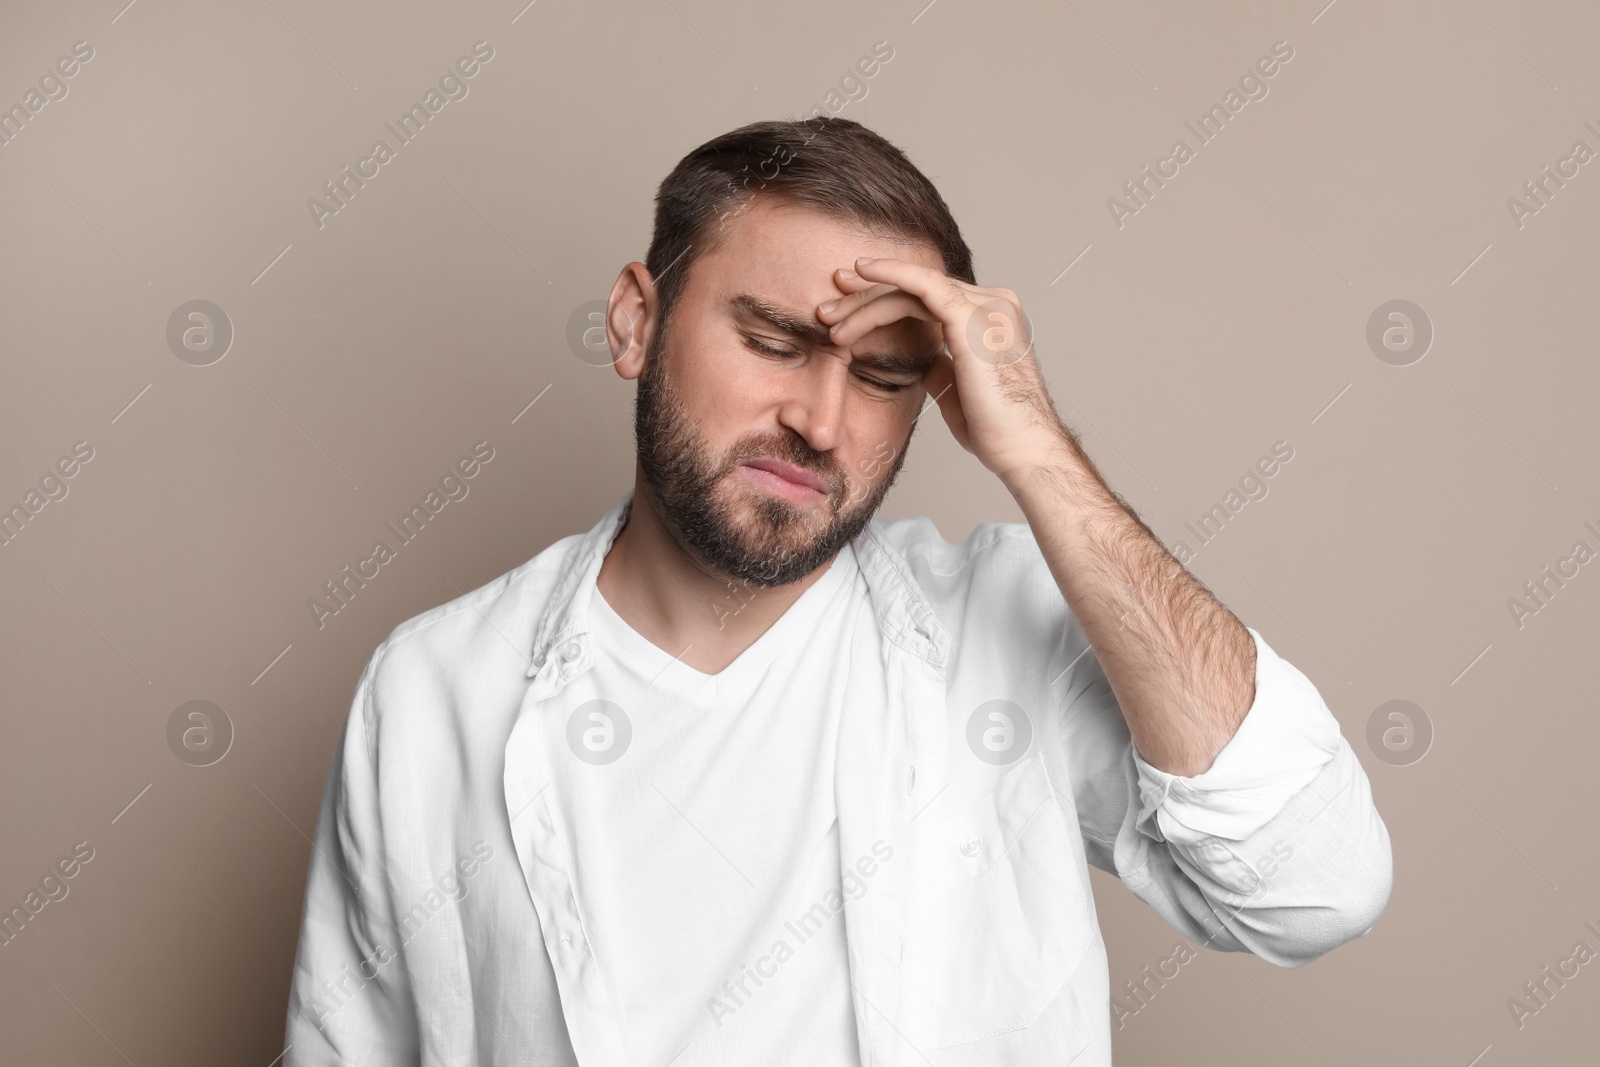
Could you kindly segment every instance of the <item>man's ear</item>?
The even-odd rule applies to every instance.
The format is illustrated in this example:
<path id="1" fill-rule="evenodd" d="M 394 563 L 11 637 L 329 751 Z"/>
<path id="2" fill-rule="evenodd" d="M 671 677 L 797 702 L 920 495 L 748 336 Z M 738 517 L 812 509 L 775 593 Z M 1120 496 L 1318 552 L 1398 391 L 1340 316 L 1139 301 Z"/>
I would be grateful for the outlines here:
<path id="1" fill-rule="evenodd" d="M 613 364 L 619 375 L 626 379 L 637 379 L 645 370 L 646 358 L 657 322 L 659 303 L 655 282 L 643 263 L 635 261 L 624 266 L 609 295 L 605 325 L 608 344 L 613 356 Z"/>

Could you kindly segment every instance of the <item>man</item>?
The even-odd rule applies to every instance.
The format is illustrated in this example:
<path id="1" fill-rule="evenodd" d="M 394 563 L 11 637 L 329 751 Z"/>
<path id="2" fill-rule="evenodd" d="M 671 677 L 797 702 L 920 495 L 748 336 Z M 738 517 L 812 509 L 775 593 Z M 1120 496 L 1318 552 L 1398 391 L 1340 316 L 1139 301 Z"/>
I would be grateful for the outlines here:
<path id="1" fill-rule="evenodd" d="M 289 1014 L 289 1064 L 1109 1064 L 1112 999 L 1086 864 L 1111 872 L 1193 943 L 1296 967 L 1369 930 L 1387 902 L 1392 876 L 1389 840 L 1360 765 L 1314 686 L 1186 572 L 1102 480 L 1052 406 L 1016 294 L 975 285 L 970 253 L 939 193 L 898 149 L 853 121 L 751 124 L 696 148 L 661 184 L 648 262 L 627 264 L 611 291 L 604 329 L 620 375 L 636 380 L 637 484 L 586 534 L 566 537 L 497 581 L 397 627 L 366 667 L 329 778 L 312 862 Z M 921 415 L 935 402 L 957 439 L 1014 494 L 1027 524 L 981 523 L 963 544 L 944 542 L 927 519 L 874 521 Z M 1118 1006 L 1158 988 L 1150 974 Z"/>

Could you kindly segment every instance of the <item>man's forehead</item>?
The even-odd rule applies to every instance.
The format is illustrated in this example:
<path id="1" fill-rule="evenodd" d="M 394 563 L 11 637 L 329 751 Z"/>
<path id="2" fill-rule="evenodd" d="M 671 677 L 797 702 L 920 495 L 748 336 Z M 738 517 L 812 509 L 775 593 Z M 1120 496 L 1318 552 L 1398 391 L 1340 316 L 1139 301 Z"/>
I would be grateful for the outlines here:
<path id="1" fill-rule="evenodd" d="M 860 225 L 804 205 L 764 196 L 759 198 L 715 235 L 716 243 L 695 267 L 690 287 L 705 286 L 702 292 L 715 305 L 740 317 L 776 326 L 816 345 L 828 344 L 827 327 L 816 317 L 816 305 L 842 295 L 832 279 L 834 270 L 852 267 L 857 256 L 898 258 L 942 269 L 942 259 L 931 243 L 872 233 Z M 862 340 L 869 348 L 899 355 L 918 354 L 923 365 L 938 351 L 936 324 L 905 317 L 871 331 Z"/>
<path id="2" fill-rule="evenodd" d="M 837 295 L 832 279 L 833 270 L 852 267 L 857 257 L 898 258 L 942 270 L 942 258 L 931 242 L 876 232 L 852 220 L 835 217 L 815 208 L 768 196 L 757 198 L 714 232 L 715 243 L 701 261 L 715 272 L 733 272 L 775 297 L 786 298 L 790 305 L 807 302 L 819 290 L 827 290 L 818 301 Z"/>

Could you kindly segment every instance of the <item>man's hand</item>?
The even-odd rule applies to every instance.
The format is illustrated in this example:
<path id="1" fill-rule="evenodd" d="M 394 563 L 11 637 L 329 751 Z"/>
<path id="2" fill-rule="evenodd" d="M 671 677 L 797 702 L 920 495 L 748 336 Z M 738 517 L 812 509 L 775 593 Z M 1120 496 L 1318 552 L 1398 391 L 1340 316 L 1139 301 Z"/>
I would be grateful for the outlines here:
<path id="1" fill-rule="evenodd" d="M 872 330 L 907 317 L 938 323 L 949 359 L 940 359 L 924 377 L 924 389 L 935 397 L 956 440 L 1001 479 L 1030 470 L 1061 453 L 1067 434 L 1055 410 L 1033 349 L 1031 331 L 1016 294 L 1007 289 L 978 287 L 952 278 L 938 270 L 892 258 L 856 260 L 856 270 L 836 270 L 833 281 L 847 296 L 818 305 L 818 319 L 830 325 L 833 343 L 847 347 Z"/>
<path id="2" fill-rule="evenodd" d="M 1056 413 L 1034 353 L 1027 320 L 1013 291 L 966 284 L 935 269 L 895 259 L 857 260 L 854 271 L 835 271 L 834 283 L 846 296 L 818 305 L 818 318 L 832 327 L 832 342 L 847 347 L 875 328 L 908 317 L 938 323 L 950 359 L 939 359 L 924 378 L 924 387 L 935 396 L 957 441 L 1000 477 L 1020 505 L 1051 572 L 1095 652 L 1142 757 L 1157 770 L 1191 777 L 1207 770 L 1242 722 L 1254 700 L 1255 645 L 1246 628 L 1181 566 L 1107 484 Z"/>

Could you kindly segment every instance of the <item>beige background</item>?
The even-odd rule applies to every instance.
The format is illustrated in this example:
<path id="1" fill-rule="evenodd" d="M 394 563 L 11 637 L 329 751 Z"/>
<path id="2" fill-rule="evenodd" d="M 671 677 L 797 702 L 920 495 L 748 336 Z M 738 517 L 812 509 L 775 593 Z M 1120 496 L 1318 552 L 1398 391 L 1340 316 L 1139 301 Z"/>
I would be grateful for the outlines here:
<path id="1" fill-rule="evenodd" d="M 329 756 L 363 662 L 394 625 L 518 565 L 559 536 L 586 529 L 632 478 L 631 384 L 579 360 L 565 342 L 568 316 L 646 251 L 654 186 L 683 152 L 746 120 L 804 115 L 880 39 L 895 53 L 844 110 L 902 145 L 943 190 L 976 252 L 981 282 L 1015 288 L 1028 306 L 1059 405 L 1114 485 L 1170 546 L 1280 439 L 1295 456 L 1192 563 L 1196 574 L 1319 686 L 1365 763 L 1395 847 L 1396 890 L 1372 933 L 1297 972 L 1208 950 L 1117 1032 L 1118 1063 L 1501 1065 L 1594 1062 L 1600 1051 L 1600 962 L 1586 967 L 1519 1031 L 1505 1003 L 1600 924 L 1594 781 L 1600 564 L 1589 564 L 1519 630 L 1506 602 L 1600 524 L 1595 307 L 1600 163 L 1590 163 L 1519 229 L 1506 201 L 1580 139 L 1600 151 L 1600 12 L 1579 2 L 1117 4 L 819 3 L 754 6 L 706 0 L 371 3 L 9 2 L 0 13 L 0 104 L 12 105 L 80 39 L 95 55 L 0 153 L 0 504 L 10 508 L 80 439 L 95 456 L 0 554 L 5 743 L 0 748 L 0 907 L 15 907 L 79 840 L 95 856 L 0 954 L 0 1030 L 6 1064 L 258 1064 L 278 1057 L 309 844 Z M 885 515 L 930 514 L 949 539 L 1020 511 L 933 416 L 920 434 Z M 415 541 L 319 632 L 306 602 L 481 439 L 497 456 Z M 480 39 L 495 58 L 320 230 L 306 204 Z M 1176 935 L 1118 882 L 1095 872 L 1115 986 L 1169 954 Z M 182 363 L 165 343 L 168 316 L 196 297 L 220 304 L 237 334 L 225 358 L 205 368 Z M 1417 302 L 1436 329 L 1426 357 L 1404 368 L 1379 361 L 1365 339 L 1368 316 L 1392 298 Z M 220 704 L 237 734 L 220 763 L 190 767 L 168 750 L 167 718 L 192 698 Z M 1213 143 L 1198 147 L 1182 123 L 1198 118 L 1280 39 L 1296 54 Z M 1436 734 L 1421 762 L 1391 766 L 1365 739 L 1374 709 L 1397 697 L 1419 704 Z M 1182 136 L 1197 156 L 1119 230 L 1106 200 Z"/>

